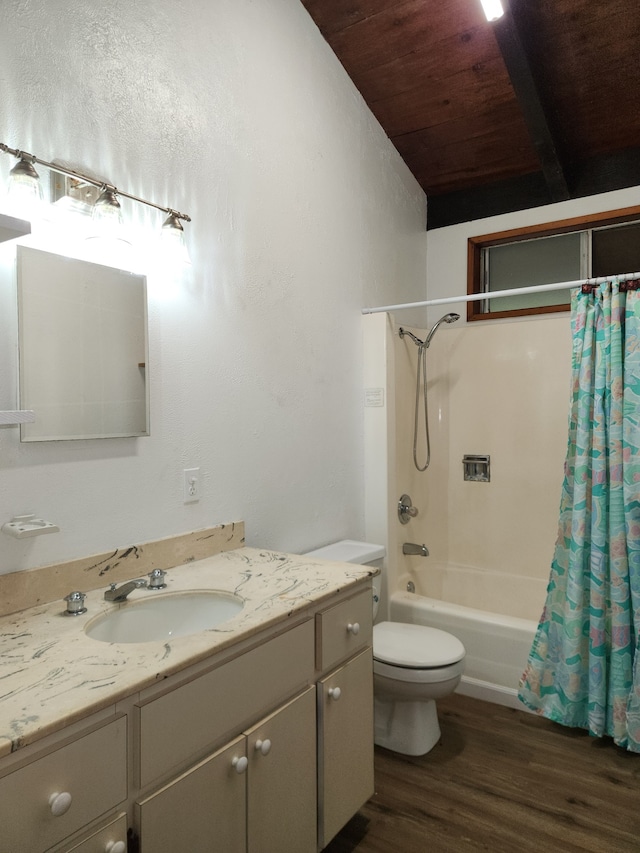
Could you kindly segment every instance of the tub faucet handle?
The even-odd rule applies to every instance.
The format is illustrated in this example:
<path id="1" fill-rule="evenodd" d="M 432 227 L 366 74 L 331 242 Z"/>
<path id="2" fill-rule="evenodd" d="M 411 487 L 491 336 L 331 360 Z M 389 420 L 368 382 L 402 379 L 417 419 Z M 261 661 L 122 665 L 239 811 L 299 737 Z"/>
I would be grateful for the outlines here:
<path id="1" fill-rule="evenodd" d="M 415 518 L 418 514 L 418 509 L 412 505 L 412 498 L 407 494 L 403 494 L 400 498 L 398 504 L 398 518 L 402 524 L 407 524 L 411 518 Z"/>

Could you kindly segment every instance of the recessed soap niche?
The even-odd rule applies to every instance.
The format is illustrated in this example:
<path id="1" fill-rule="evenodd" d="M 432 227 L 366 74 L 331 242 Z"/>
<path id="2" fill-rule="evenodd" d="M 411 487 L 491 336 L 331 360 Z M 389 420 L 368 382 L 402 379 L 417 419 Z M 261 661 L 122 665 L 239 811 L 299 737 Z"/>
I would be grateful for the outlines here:
<path id="1" fill-rule="evenodd" d="M 465 454 L 463 457 L 464 481 L 490 482 L 490 455 L 476 454 Z"/>

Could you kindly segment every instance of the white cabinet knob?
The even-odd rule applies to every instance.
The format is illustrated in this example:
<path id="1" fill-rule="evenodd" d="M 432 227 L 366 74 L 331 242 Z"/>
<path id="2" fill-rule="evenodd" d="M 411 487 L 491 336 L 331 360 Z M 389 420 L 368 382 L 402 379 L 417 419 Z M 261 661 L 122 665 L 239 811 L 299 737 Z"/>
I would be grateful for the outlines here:
<path id="1" fill-rule="evenodd" d="M 263 740 L 257 740 L 255 744 L 255 750 L 266 756 L 270 751 L 272 745 L 270 739 Z"/>
<path id="2" fill-rule="evenodd" d="M 121 841 L 110 841 L 106 844 L 105 849 L 105 853 L 126 853 L 126 847 L 125 842 L 120 840 Z"/>
<path id="3" fill-rule="evenodd" d="M 328 689 L 328 695 L 335 701 L 339 700 L 341 696 L 341 689 L 338 687 L 333 687 Z"/>
<path id="4" fill-rule="evenodd" d="M 239 757 L 234 757 L 232 761 L 232 766 L 236 768 L 236 772 L 240 774 L 245 772 L 247 768 L 248 764 L 248 759 L 244 756 Z"/>
<path id="5" fill-rule="evenodd" d="M 358 634 L 360 630 L 360 626 L 358 622 L 354 622 L 356 623 L 349 623 L 347 626 L 347 631 L 353 635 L 357 635 Z"/>
<path id="6" fill-rule="evenodd" d="M 52 815 L 56 817 L 64 815 L 70 807 L 72 802 L 72 795 L 68 792 L 62 792 L 60 793 L 56 792 L 51 795 L 49 799 L 49 803 Z"/>

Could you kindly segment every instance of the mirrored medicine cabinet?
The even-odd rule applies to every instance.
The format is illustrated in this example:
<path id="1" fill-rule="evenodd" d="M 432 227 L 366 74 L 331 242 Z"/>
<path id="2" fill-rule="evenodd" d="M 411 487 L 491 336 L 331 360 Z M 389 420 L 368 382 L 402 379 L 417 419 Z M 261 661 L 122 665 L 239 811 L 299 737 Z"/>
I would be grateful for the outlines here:
<path id="1" fill-rule="evenodd" d="M 20 424 L 22 442 L 142 436 L 149 435 L 149 399 L 146 276 L 25 246 L 17 246 L 17 267 L 19 372 L 19 396 L 21 409 L 35 410 L 35 422 Z"/>

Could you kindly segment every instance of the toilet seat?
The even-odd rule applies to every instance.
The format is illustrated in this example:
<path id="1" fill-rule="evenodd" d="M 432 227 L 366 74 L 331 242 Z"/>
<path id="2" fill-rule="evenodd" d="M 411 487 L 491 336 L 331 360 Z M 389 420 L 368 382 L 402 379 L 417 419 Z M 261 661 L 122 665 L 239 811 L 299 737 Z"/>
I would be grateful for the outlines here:
<path id="1" fill-rule="evenodd" d="M 402 682 L 406 684 L 439 684 L 451 681 L 458 681 L 464 671 L 464 659 L 445 667 L 419 668 L 408 668 L 382 662 L 374 659 L 373 664 L 374 677 L 383 677 L 394 682 Z"/>
<path id="2" fill-rule="evenodd" d="M 387 667 L 398 667 L 410 670 L 435 670 L 449 667 L 462 662 L 465 656 L 465 649 L 460 640 L 447 632 L 435 628 L 419 625 L 391 622 L 380 622 L 373 627 L 373 660 Z"/>

